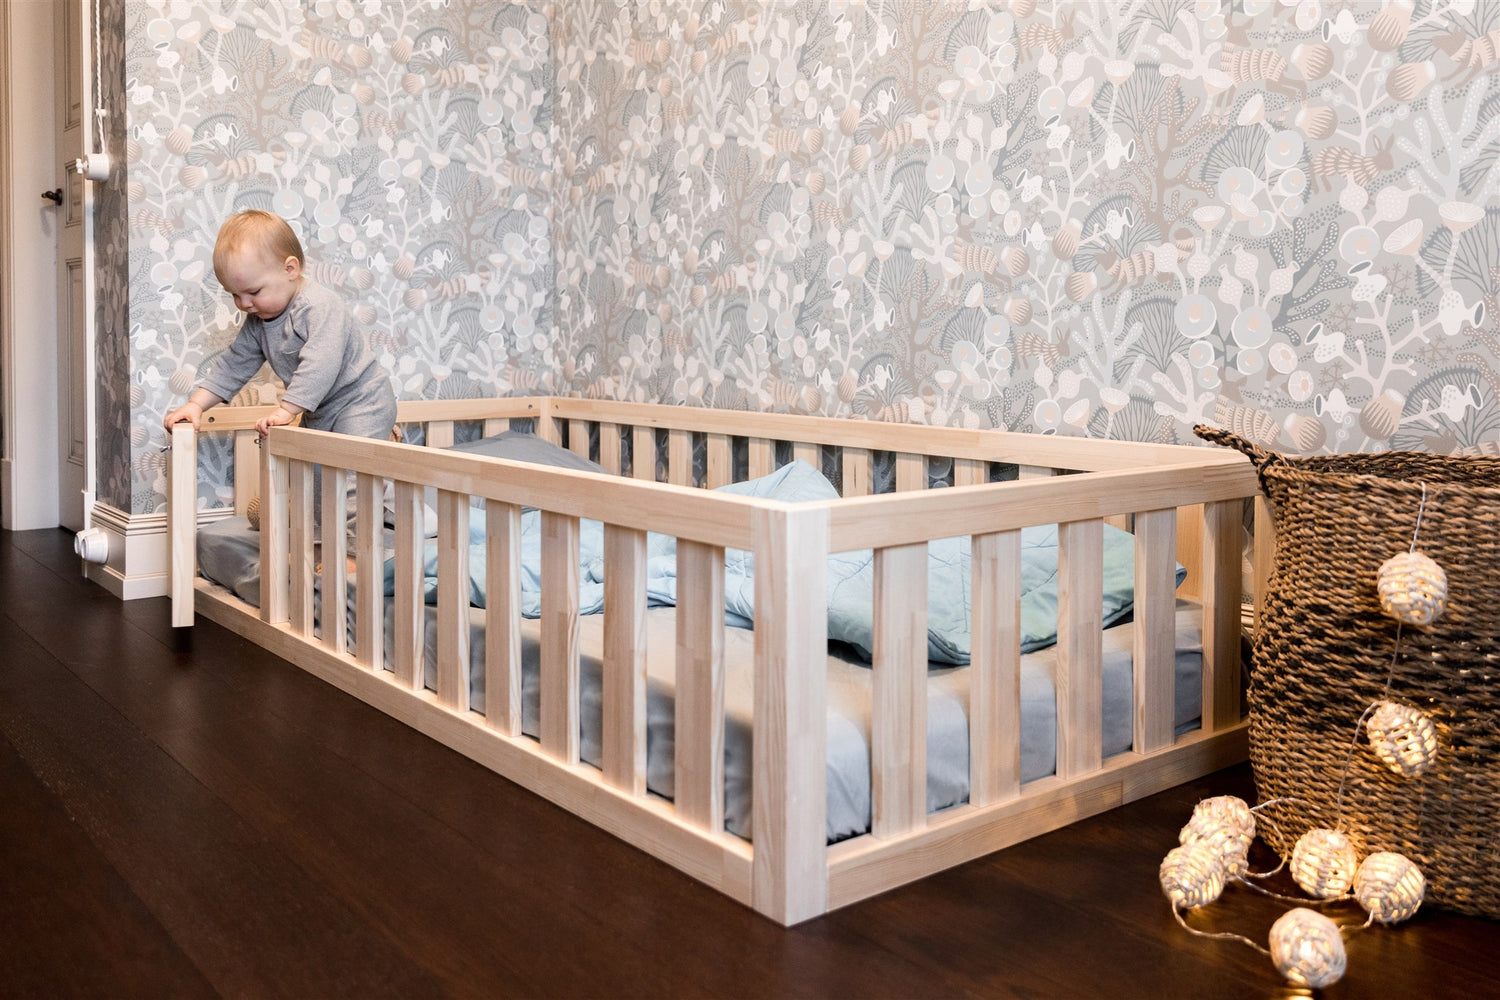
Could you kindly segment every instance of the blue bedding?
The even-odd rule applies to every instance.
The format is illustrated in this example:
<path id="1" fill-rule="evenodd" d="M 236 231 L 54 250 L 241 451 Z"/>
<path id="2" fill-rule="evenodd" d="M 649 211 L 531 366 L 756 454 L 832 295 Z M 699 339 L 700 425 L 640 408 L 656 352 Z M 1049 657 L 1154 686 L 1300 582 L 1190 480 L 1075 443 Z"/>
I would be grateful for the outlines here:
<path id="1" fill-rule="evenodd" d="M 967 665 L 970 658 L 971 554 L 968 536 L 933 541 L 929 544 L 928 659 L 939 664 Z M 1055 524 L 1022 530 L 1021 602 L 1022 652 L 1030 652 L 1056 643 L 1058 602 L 1058 536 Z M 869 660 L 873 643 L 873 552 L 865 550 L 831 555 L 828 567 L 829 640 L 844 642 Z M 1129 533 L 1104 525 L 1102 618 L 1106 627 L 1127 618 L 1133 608 L 1134 538 Z M 721 488 L 723 492 L 795 502 L 837 500 L 837 490 L 814 467 L 798 460 L 765 477 Z M 754 561 L 752 553 L 728 549 L 725 554 L 726 624 L 747 628 L 754 623 Z M 580 613 L 596 614 L 603 609 L 603 529 L 598 521 L 582 521 L 580 527 Z M 523 617 L 540 617 L 540 513 L 530 509 L 522 514 L 521 604 Z M 654 606 L 676 604 L 675 537 L 652 534 L 648 540 L 648 602 Z M 484 608 L 485 525 L 482 511 L 471 518 L 470 604 Z M 437 546 L 428 545 L 425 568 L 427 601 L 436 603 Z M 1178 566 L 1178 583 L 1186 573 Z"/>

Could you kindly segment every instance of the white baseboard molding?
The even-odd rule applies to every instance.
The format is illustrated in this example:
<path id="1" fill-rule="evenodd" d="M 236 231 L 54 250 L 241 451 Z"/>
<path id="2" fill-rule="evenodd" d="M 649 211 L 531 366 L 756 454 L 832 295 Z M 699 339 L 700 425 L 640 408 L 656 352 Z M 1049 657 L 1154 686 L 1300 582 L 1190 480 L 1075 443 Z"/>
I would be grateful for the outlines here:
<path id="1" fill-rule="evenodd" d="M 84 575 L 122 600 L 168 596 L 169 556 L 166 513 L 130 514 L 104 503 L 95 503 L 90 520 L 93 526 L 106 532 L 110 536 L 106 563 L 84 563 Z M 232 515 L 233 510 L 227 509 L 198 512 L 199 525 L 210 523 Z"/>

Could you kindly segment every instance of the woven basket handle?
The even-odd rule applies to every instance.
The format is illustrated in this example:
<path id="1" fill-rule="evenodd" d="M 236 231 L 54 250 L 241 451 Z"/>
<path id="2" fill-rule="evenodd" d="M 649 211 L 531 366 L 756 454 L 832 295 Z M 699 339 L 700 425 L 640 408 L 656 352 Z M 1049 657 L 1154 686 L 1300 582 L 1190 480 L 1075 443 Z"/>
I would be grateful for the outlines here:
<path id="1" fill-rule="evenodd" d="M 1282 462 L 1282 456 L 1275 452 L 1264 449 L 1246 439 L 1227 430 L 1204 424 L 1194 426 L 1194 434 L 1205 441 L 1238 450 L 1249 458 L 1259 474 L 1263 475 L 1272 465 Z"/>

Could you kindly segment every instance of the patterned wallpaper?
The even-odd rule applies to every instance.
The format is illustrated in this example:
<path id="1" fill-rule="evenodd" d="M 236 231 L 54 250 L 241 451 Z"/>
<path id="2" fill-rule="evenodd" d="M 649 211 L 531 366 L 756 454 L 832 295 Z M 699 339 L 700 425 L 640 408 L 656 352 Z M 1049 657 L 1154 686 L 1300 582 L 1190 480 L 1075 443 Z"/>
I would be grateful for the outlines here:
<path id="1" fill-rule="evenodd" d="M 547 19 L 540 4 L 489 1 L 323 0 L 305 3 L 192 0 L 126 0 L 124 25 L 128 123 L 132 509 L 163 510 L 166 486 L 163 419 L 232 340 L 240 317 L 213 277 L 211 252 L 220 221 L 237 210 L 262 207 L 286 216 L 301 235 L 310 274 L 345 297 L 363 331 L 374 340 L 402 398 L 469 397 L 550 389 L 556 363 L 550 340 L 552 278 L 549 130 L 552 64 Z M 206 454 L 201 504 L 225 502 L 231 461 L 227 448 Z M 259 401 L 272 385 L 252 382 L 240 398 Z"/>
<path id="2" fill-rule="evenodd" d="M 1024 0 L 800 0 L 769 3 L 679 2 L 559 4 L 553 39 L 558 66 L 558 341 L 578 366 L 564 375 L 571 390 L 604 396 L 1182 442 L 1196 421 L 1217 421 L 1282 451 L 1495 448 L 1499 425 L 1495 297 L 1500 251 L 1496 156 L 1500 149 L 1500 3 L 1297 0 L 1117 0 L 1095 3 Z"/>
<path id="3" fill-rule="evenodd" d="M 131 493 L 134 510 L 161 509 L 160 417 L 231 338 L 235 319 L 207 258 L 219 219 L 240 207 L 269 207 L 296 221 L 318 276 L 352 301 L 404 397 L 544 392 L 1148 440 L 1191 441 L 1190 425 L 1208 419 L 1282 451 L 1499 450 L 1497 287 L 1500 283 L 1500 5 L 1472 0 L 1120 0 L 1108 4 L 1038 0 L 481 0 L 282 3 L 124 0 L 129 124 Z"/>

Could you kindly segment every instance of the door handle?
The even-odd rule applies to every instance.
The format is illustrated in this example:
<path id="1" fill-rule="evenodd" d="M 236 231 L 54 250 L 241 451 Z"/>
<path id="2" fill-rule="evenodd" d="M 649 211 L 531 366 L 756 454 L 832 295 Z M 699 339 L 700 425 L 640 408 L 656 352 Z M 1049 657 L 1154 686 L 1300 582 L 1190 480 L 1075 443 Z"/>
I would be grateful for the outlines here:
<path id="1" fill-rule="evenodd" d="M 61 206 L 63 202 L 63 192 L 61 188 L 50 191 L 45 191 L 41 193 L 41 197 L 45 200 L 52 202 L 56 206 Z"/>

